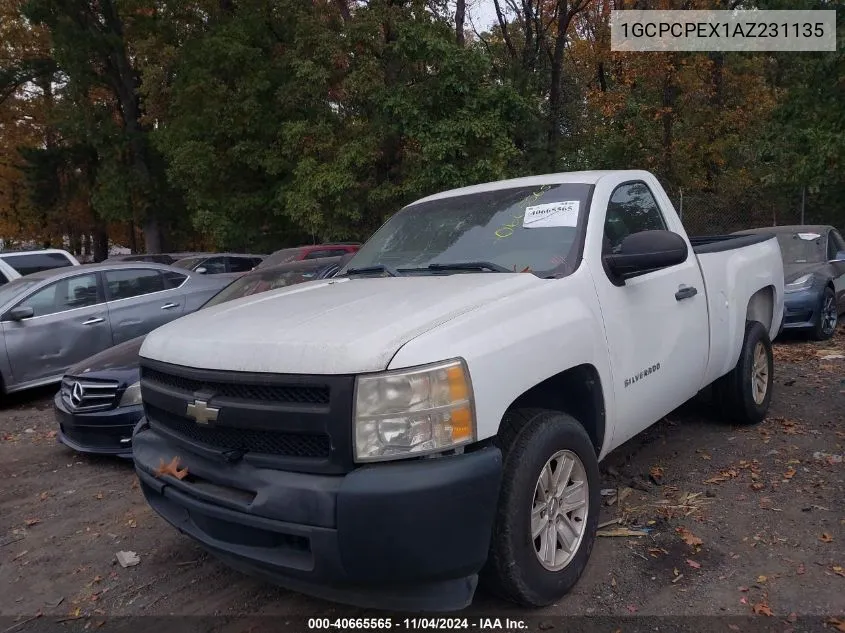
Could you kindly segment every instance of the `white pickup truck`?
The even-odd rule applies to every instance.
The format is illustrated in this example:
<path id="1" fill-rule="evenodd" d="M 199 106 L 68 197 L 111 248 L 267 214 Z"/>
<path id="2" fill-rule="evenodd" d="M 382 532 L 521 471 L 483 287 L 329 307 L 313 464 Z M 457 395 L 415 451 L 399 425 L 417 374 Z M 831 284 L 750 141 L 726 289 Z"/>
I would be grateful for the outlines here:
<path id="1" fill-rule="evenodd" d="M 302 592 L 352 604 L 407 610 L 456 610 L 471 602 L 479 577 L 502 596 L 524 606 L 545 606 L 567 593 L 579 579 L 593 546 L 600 506 L 599 462 L 606 454 L 712 384 L 726 415 L 742 425 L 765 417 L 772 393 L 773 360 L 770 340 L 778 333 L 783 313 L 783 267 L 776 238 L 758 235 L 689 239 L 659 181 L 645 171 L 604 171 L 545 175 L 473 186 L 426 197 L 393 214 L 335 278 L 237 300 L 187 316 L 149 334 L 140 352 L 145 416 L 133 434 L 135 467 L 148 502 L 167 521 L 236 568 Z"/>

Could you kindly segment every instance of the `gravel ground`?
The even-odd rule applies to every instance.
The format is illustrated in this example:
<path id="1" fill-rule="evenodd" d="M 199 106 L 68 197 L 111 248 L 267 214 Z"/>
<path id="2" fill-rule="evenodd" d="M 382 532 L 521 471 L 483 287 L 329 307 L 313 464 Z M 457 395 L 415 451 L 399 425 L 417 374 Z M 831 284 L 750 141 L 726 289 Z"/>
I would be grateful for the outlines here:
<path id="1" fill-rule="evenodd" d="M 796 618 L 813 617 L 830 631 L 845 631 L 845 462 L 845 358 L 824 359 L 830 355 L 845 355 L 845 328 L 825 344 L 791 340 L 776 344 L 775 392 L 770 417 L 757 427 L 737 428 L 722 422 L 703 404 L 689 404 L 613 452 L 602 464 L 606 498 L 602 522 L 619 520 L 603 528 L 584 576 L 571 594 L 553 606 L 535 613 L 540 630 L 555 628 L 555 617 L 569 615 L 627 616 L 629 624 L 644 615 L 745 616 L 742 622 L 777 623 L 776 631 L 792 630 Z M 95 628 L 110 616 L 162 614 L 218 616 L 255 615 L 331 617 L 361 615 L 363 611 L 316 600 L 259 582 L 228 569 L 159 519 L 144 502 L 129 462 L 79 456 L 56 443 L 50 389 L 8 397 L 0 410 L 0 610 L 0 632 L 29 630 L 49 621 Z M 467 615 L 525 614 L 480 591 Z M 125 569 L 115 564 L 116 551 L 133 550 L 141 557 L 140 565 Z M 749 630 L 723 620 L 722 630 Z"/>

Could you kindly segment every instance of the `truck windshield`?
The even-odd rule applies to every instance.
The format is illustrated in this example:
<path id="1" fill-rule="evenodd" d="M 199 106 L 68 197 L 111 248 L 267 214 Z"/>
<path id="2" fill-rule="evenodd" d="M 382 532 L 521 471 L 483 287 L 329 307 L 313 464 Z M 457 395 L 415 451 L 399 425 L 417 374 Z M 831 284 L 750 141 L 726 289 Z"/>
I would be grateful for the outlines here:
<path id="1" fill-rule="evenodd" d="M 566 183 L 502 189 L 437 199 L 408 206 L 394 215 L 365 243 L 339 274 L 354 274 L 356 270 L 374 272 L 379 268 L 392 274 L 409 274 L 459 272 L 531 272 L 539 276 L 572 272 L 577 266 L 578 236 L 585 217 L 592 184 Z"/>
<path id="2" fill-rule="evenodd" d="M 779 233 L 777 237 L 781 250 L 784 263 L 789 264 L 818 263 L 826 261 L 826 249 L 825 238 L 818 233 L 808 232 L 795 233 Z"/>

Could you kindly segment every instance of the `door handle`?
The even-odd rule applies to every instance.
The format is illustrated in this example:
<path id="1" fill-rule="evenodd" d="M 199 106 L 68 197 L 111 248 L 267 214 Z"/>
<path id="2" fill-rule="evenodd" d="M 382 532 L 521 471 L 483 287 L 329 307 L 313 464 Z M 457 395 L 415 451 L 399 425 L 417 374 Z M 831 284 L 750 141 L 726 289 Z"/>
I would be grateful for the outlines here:
<path id="1" fill-rule="evenodd" d="M 676 301 L 680 301 L 695 296 L 697 293 L 697 288 L 690 286 L 681 286 L 675 294 Z"/>
<path id="2" fill-rule="evenodd" d="M 178 307 L 180 305 L 176 303 L 167 303 L 161 307 L 162 310 L 166 310 Z"/>
<path id="3" fill-rule="evenodd" d="M 105 319 L 101 317 L 93 317 L 83 322 L 83 325 L 90 325 L 97 324 L 103 322 L 104 322 Z"/>

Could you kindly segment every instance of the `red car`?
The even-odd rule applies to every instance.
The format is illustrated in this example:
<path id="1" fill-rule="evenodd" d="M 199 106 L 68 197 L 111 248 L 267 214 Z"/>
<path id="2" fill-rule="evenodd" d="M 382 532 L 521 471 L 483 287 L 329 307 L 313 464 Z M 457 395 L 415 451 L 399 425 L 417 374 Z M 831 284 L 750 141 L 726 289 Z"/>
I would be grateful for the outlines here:
<path id="1" fill-rule="evenodd" d="M 297 261 L 327 257 L 341 256 L 354 253 L 360 248 L 360 243 L 348 243 L 329 243 L 288 248 L 277 251 L 265 258 L 256 268 L 263 268 Z"/>

